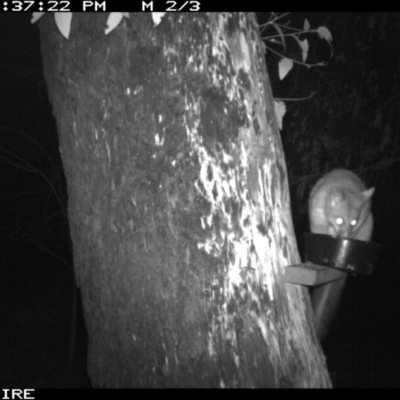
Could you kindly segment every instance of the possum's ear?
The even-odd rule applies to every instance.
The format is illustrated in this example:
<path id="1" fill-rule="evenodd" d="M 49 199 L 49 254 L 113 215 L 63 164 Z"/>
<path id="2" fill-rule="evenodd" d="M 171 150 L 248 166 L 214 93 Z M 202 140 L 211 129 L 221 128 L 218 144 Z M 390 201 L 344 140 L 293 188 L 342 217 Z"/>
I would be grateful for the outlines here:
<path id="1" fill-rule="evenodd" d="M 355 203 L 356 204 L 361 207 L 364 204 L 368 201 L 369 201 L 373 194 L 375 190 L 375 188 L 370 188 L 370 189 L 363 191 L 353 196 Z"/>
<path id="2" fill-rule="evenodd" d="M 361 194 L 365 200 L 363 201 L 366 201 L 370 199 L 374 193 L 375 189 L 376 188 L 371 188 L 365 191 L 361 192 Z"/>

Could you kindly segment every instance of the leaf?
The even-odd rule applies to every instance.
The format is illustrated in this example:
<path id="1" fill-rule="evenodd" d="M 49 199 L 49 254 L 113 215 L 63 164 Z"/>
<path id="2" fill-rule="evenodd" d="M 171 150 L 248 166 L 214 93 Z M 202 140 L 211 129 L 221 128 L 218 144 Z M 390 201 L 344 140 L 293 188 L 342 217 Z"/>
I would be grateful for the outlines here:
<path id="1" fill-rule="evenodd" d="M 274 100 L 274 106 L 275 112 L 277 119 L 279 129 L 282 130 L 283 116 L 285 115 L 286 111 L 286 106 L 284 102 L 282 101 Z"/>
<path id="2" fill-rule="evenodd" d="M 55 12 L 54 15 L 55 21 L 58 28 L 63 36 L 67 39 L 69 38 L 72 15 L 72 12 Z"/>
<path id="3" fill-rule="evenodd" d="M 285 52 L 286 52 L 285 41 L 283 33 L 281 29 L 278 25 L 273 23 L 272 25 L 277 31 L 281 39 L 281 42 L 283 46 Z"/>
<path id="4" fill-rule="evenodd" d="M 33 24 L 34 23 L 39 19 L 46 13 L 44 12 L 33 12 L 32 15 L 31 23 Z"/>
<path id="5" fill-rule="evenodd" d="M 291 59 L 284 57 L 279 63 L 279 77 L 282 81 L 287 74 L 292 68 L 293 66 L 293 62 Z"/>
<path id="6" fill-rule="evenodd" d="M 331 33 L 328 28 L 325 27 L 325 26 L 321 26 L 317 28 L 317 31 L 320 37 L 324 39 L 329 42 L 333 41 L 332 40 L 332 36 Z"/>
<path id="7" fill-rule="evenodd" d="M 299 40 L 295 35 L 294 37 L 302 51 L 302 58 L 303 62 L 305 62 L 307 58 L 308 54 L 309 46 L 307 39 L 302 40 L 304 41 Z"/>
<path id="8" fill-rule="evenodd" d="M 164 12 L 152 12 L 152 18 L 154 23 L 154 27 L 156 27 L 161 21 L 161 20 L 166 13 Z"/>
<path id="9" fill-rule="evenodd" d="M 110 14 L 107 20 L 107 27 L 105 30 L 105 34 L 107 34 L 109 33 L 117 27 L 121 21 L 123 17 L 124 16 L 122 12 L 110 12 Z"/>

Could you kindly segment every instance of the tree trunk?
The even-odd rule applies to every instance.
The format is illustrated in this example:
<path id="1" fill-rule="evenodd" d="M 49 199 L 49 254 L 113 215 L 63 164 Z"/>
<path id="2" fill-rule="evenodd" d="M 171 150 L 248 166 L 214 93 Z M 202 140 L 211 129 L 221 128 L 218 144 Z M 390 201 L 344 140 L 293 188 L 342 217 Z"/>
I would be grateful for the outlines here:
<path id="1" fill-rule="evenodd" d="M 313 330 L 308 295 L 301 287 L 283 283 L 284 266 L 299 262 L 291 218 L 286 168 L 257 24 L 253 14 L 167 14 L 155 28 L 149 13 L 133 14 L 108 35 L 104 35 L 107 13 L 95 14 L 74 14 L 69 41 L 60 35 L 50 14 L 43 17 L 40 24 L 45 76 L 57 123 L 64 166 L 68 184 L 69 212 L 76 276 L 82 293 L 85 319 L 89 337 L 88 369 L 93 385 L 97 387 L 324 387 L 331 385 Z"/>

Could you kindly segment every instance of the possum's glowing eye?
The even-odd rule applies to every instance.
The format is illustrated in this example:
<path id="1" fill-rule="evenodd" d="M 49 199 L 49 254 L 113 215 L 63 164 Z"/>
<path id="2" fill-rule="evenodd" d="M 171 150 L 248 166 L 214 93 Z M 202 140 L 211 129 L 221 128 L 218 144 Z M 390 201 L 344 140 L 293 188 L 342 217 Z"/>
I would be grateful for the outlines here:
<path id="1" fill-rule="evenodd" d="M 355 226 L 357 224 L 357 220 L 352 220 L 351 223 L 352 226 Z"/>
<path id="2" fill-rule="evenodd" d="M 336 218 L 335 222 L 337 223 L 335 224 L 342 225 L 343 223 L 343 219 L 339 217 L 337 218 Z"/>

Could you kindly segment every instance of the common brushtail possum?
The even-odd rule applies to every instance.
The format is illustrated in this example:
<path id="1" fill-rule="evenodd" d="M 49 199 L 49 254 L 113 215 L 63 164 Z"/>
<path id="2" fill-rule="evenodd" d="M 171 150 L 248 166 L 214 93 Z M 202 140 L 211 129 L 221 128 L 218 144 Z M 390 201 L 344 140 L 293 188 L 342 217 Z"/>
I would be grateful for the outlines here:
<path id="1" fill-rule="evenodd" d="M 369 241 L 372 235 L 373 221 L 371 210 L 371 197 L 376 189 L 372 188 L 367 190 L 360 178 L 349 170 L 341 169 L 335 169 L 325 175 L 316 183 L 311 192 L 309 200 L 309 207 L 310 229 L 312 233 L 324 234 L 344 238 L 349 238 L 364 241 Z M 339 304 L 340 298 L 346 283 L 346 277 L 335 281 L 315 287 L 311 292 L 317 335 L 320 341 L 324 340 L 328 331 Z"/>

